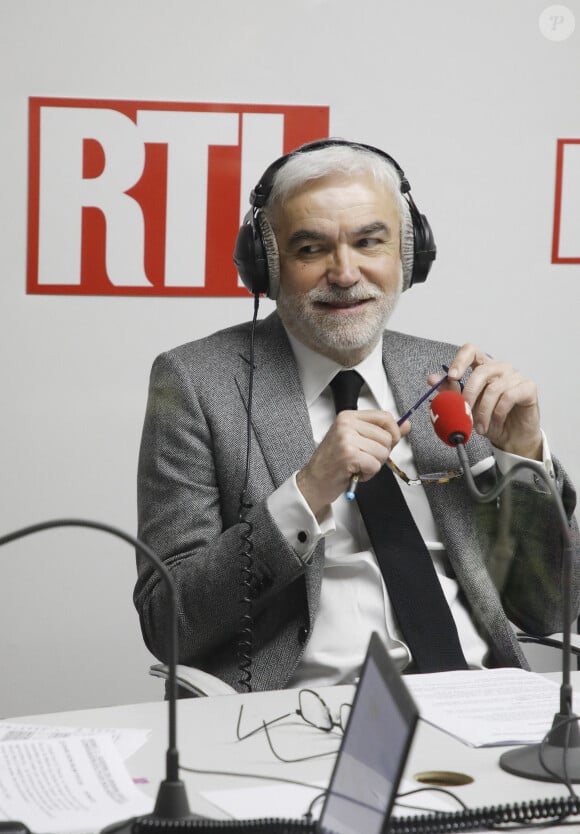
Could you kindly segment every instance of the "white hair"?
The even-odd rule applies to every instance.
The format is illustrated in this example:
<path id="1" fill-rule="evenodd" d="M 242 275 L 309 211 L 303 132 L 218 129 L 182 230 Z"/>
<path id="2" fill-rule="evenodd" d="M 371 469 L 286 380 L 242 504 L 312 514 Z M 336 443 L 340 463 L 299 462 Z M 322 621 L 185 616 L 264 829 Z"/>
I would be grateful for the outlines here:
<path id="1" fill-rule="evenodd" d="M 338 174 L 349 176 L 369 175 L 377 184 L 388 190 L 395 200 L 401 221 L 403 221 L 406 204 L 401 192 L 401 178 L 396 168 L 388 159 L 369 149 L 349 144 L 330 145 L 292 154 L 274 176 L 271 191 L 264 209 L 271 222 L 275 208 L 293 193 L 311 181 Z"/>

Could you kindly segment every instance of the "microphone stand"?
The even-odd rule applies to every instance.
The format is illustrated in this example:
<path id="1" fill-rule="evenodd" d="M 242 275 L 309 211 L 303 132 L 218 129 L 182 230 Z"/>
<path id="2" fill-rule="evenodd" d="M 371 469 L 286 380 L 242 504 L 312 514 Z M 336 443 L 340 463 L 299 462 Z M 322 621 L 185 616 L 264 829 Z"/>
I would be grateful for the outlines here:
<path id="1" fill-rule="evenodd" d="M 555 714 L 551 728 L 541 744 L 528 745 L 503 753 L 499 759 L 500 767 L 509 773 L 526 778 L 550 782 L 580 783 L 580 731 L 578 727 L 578 718 L 572 710 L 572 688 L 570 680 L 571 656 L 571 605 L 570 601 L 572 544 L 568 522 L 560 494 L 543 468 L 524 461 L 516 463 L 491 491 L 482 493 L 478 488 L 472 475 L 467 454 L 464 447 L 465 437 L 463 433 L 457 432 L 449 435 L 449 440 L 456 448 L 471 495 L 480 503 L 489 503 L 495 500 L 518 472 L 524 469 L 531 470 L 542 479 L 549 491 L 557 509 L 564 541 L 563 558 L 563 603 L 562 680 L 560 690 L 560 710 Z"/>
<path id="2" fill-rule="evenodd" d="M 112 824 L 103 829 L 103 834 L 132 834 L 138 831 L 156 830 L 168 821 L 203 818 L 190 812 L 185 786 L 179 777 L 179 765 L 176 738 L 177 723 L 176 712 L 177 690 L 176 674 L 178 642 L 177 631 L 177 612 L 175 587 L 168 569 L 154 551 L 141 541 L 120 529 L 98 522 L 80 519 L 57 519 L 26 527 L 0 537 L 0 546 L 29 535 L 49 529 L 60 527 L 80 527 L 94 529 L 109 533 L 129 543 L 150 562 L 161 575 L 167 586 L 170 598 L 169 613 L 171 620 L 171 626 L 169 640 L 168 673 L 169 741 L 166 756 L 166 777 L 160 784 L 153 813 Z"/>

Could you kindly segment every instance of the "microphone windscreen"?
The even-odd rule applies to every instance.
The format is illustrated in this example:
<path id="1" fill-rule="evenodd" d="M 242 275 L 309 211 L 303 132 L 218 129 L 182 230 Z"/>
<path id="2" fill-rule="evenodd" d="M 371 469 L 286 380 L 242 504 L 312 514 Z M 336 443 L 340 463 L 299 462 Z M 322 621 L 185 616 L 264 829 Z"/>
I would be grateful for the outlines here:
<path id="1" fill-rule="evenodd" d="M 440 439 L 448 445 L 456 446 L 458 442 L 466 443 L 470 436 L 473 426 L 473 421 L 470 407 L 466 400 L 456 391 L 445 391 L 440 393 L 435 397 L 430 406 L 430 415 L 434 430 Z M 459 442 L 458 435 L 463 435 L 463 440 Z M 449 438 L 455 437 L 455 442 Z"/>

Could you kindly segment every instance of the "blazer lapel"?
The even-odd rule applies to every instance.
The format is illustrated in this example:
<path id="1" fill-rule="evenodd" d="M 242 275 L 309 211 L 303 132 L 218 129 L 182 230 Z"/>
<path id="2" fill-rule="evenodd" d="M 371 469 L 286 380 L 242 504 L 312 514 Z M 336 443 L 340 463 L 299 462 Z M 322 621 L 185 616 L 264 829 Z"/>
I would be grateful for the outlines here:
<path id="1" fill-rule="evenodd" d="M 279 486 L 295 471 L 303 467 L 314 451 L 315 447 L 307 408 L 293 353 L 278 315 L 274 313 L 259 323 L 256 329 L 254 348 L 254 368 L 252 402 L 252 426 L 275 486 Z M 248 405 L 250 359 L 248 355 L 244 355 L 243 370 L 235 379 L 247 409 Z"/>
<path id="2" fill-rule="evenodd" d="M 309 415 L 294 356 L 284 329 L 277 314 L 273 314 L 258 324 L 254 346 L 254 370 L 252 404 L 252 426 L 275 487 L 279 486 L 296 471 L 302 468 L 314 452 L 315 447 Z M 317 545 L 304 577 L 310 622 L 314 622 L 318 607 L 324 562 L 324 540 Z M 248 408 L 249 357 L 245 356 L 244 367 L 236 381 L 243 400 Z"/>

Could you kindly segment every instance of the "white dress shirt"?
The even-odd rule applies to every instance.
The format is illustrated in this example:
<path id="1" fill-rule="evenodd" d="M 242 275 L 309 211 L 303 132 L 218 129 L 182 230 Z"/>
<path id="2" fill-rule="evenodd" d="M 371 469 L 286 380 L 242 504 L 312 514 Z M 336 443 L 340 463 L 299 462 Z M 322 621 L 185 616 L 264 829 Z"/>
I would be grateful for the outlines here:
<path id="1" fill-rule="evenodd" d="M 289 683 L 293 687 L 330 685 L 353 682 L 357 679 L 372 631 L 379 634 L 400 671 L 411 662 L 411 654 L 401 635 L 370 541 L 356 502 L 339 496 L 317 521 L 297 486 L 295 472 L 267 501 L 269 510 L 284 535 L 306 563 L 320 539 L 325 537 L 325 560 L 319 608 L 314 626 L 300 664 Z M 459 596 L 458 583 L 446 573 L 447 559 L 423 487 L 401 483 L 402 492 L 433 560 L 435 569 L 456 624 L 464 655 L 469 665 L 476 668 L 484 665 L 487 649 Z M 320 443 L 335 419 L 335 407 L 329 383 L 342 366 L 311 350 L 289 335 L 296 358 L 316 444 Z M 356 368 L 364 381 L 358 401 L 359 409 L 383 409 L 399 417 L 382 362 L 382 346 L 381 342 Z M 410 444 L 404 437 L 393 450 L 391 458 L 408 476 L 417 476 Z M 491 457 L 477 466 L 480 472 L 494 463 Z M 305 531 L 304 541 L 297 541 L 296 530 Z"/>

